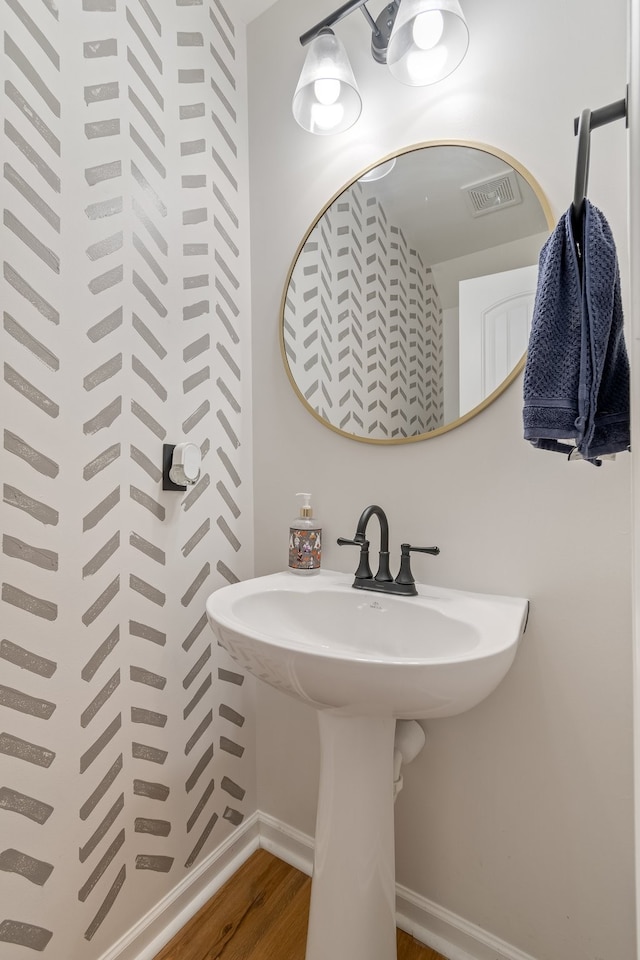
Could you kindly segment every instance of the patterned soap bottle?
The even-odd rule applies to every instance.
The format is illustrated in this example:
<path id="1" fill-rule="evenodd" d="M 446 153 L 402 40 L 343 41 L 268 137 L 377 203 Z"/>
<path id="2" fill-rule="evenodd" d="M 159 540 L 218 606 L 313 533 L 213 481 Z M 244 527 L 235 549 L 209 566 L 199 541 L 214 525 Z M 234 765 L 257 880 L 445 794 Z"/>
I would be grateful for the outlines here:
<path id="1" fill-rule="evenodd" d="M 298 492 L 297 496 L 303 498 L 299 516 L 295 518 L 290 528 L 289 545 L 289 569 L 296 574 L 311 575 L 319 572 L 321 564 L 321 526 L 318 520 L 313 518 L 313 512 L 310 502 L 311 494 Z"/>

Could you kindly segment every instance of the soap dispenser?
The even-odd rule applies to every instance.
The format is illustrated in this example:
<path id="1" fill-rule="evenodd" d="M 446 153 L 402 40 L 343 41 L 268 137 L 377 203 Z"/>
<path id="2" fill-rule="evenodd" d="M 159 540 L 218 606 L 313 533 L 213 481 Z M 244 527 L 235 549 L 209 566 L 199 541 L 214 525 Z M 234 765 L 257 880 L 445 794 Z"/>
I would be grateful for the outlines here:
<path id="1" fill-rule="evenodd" d="M 302 504 L 299 515 L 293 522 L 290 528 L 289 545 L 289 569 L 296 574 L 311 575 L 316 573 L 320 570 L 321 562 L 321 526 L 317 519 L 313 519 L 313 512 L 310 502 L 311 494 L 298 492 L 297 496 L 302 498 Z"/>

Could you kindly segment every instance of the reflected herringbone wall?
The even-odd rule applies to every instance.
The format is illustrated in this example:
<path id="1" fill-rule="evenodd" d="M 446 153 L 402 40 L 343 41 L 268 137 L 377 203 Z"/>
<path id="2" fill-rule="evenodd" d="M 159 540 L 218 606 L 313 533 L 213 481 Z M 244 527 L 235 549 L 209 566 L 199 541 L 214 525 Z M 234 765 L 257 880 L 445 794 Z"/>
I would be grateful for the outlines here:
<path id="1" fill-rule="evenodd" d="M 442 312 L 431 269 L 424 265 L 418 252 L 410 246 L 402 231 L 388 220 L 383 207 L 375 196 L 367 196 L 358 182 L 337 199 L 309 235 L 296 264 L 285 305 L 285 348 L 299 391 L 320 416 L 346 432 L 374 439 L 397 438 L 420 434 L 443 424 L 443 347 Z"/>
<path id="2" fill-rule="evenodd" d="M 215 587 L 248 574 L 251 557 L 249 456 L 246 447 L 248 293 L 244 37 L 222 0 L 83 0 L 69 5 L 47 0 L 0 0 L 3 29 L 3 172 L 2 593 L 0 631 L 0 953 L 5 960 L 41 953 L 60 960 L 97 958 L 233 831 L 253 805 L 252 730 L 242 678 L 215 643 L 204 616 L 204 599 Z M 202 478 L 187 494 L 161 492 L 162 442 L 196 441 L 203 453 Z"/>

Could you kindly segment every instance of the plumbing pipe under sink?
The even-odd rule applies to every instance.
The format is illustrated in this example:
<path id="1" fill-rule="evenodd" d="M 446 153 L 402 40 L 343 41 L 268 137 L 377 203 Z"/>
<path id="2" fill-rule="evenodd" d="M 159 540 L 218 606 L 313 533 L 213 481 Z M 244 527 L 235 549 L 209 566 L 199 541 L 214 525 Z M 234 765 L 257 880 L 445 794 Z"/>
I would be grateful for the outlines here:
<path id="1" fill-rule="evenodd" d="M 404 720 L 398 719 L 396 723 L 393 762 L 393 796 L 394 802 L 403 786 L 403 778 L 400 772 L 402 765 L 412 762 L 423 749 L 426 738 L 425 731 L 417 720 Z"/>

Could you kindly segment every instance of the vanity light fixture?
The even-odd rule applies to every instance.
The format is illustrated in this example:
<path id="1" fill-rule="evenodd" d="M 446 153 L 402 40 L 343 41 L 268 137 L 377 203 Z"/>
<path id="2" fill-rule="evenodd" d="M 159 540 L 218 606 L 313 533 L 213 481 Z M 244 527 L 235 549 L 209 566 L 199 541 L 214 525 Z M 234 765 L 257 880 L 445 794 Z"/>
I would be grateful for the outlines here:
<path id="1" fill-rule="evenodd" d="M 343 132 L 356 122 L 361 112 L 361 100 L 356 81 L 344 47 L 331 28 L 357 9 L 361 10 L 371 29 L 371 53 L 376 62 L 386 64 L 394 77 L 407 85 L 422 86 L 437 82 L 452 73 L 462 61 L 468 48 L 469 34 L 465 18 L 458 0 L 391 0 L 375 20 L 366 7 L 367 0 L 350 0 L 301 36 L 300 44 L 310 46 L 293 99 L 293 115 L 300 126 L 312 133 L 325 135 Z"/>
<path id="2" fill-rule="evenodd" d="M 312 133 L 324 135 L 342 132 L 352 126 L 360 115 L 362 104 L 356 81 L 343 44 L 329 27 L 322 27 L 311 43 L 294 95 L 292 108 L 294 117 L 300 126 Z"/>

